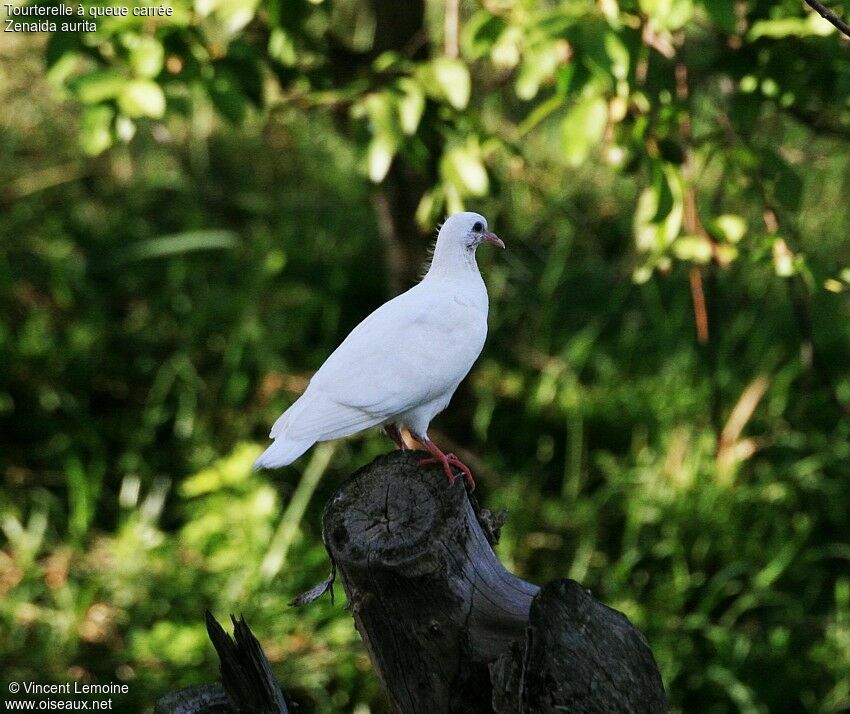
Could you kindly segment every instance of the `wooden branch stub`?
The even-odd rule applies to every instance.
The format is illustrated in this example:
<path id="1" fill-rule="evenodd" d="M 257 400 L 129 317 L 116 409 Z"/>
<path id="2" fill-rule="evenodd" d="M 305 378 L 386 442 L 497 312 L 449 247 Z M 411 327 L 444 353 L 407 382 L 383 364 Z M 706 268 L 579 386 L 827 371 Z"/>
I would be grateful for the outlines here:
<path id="1" fill-rule="evenodd" d="M 440 467 L 419 468 L 418 463 L 427 453 L 398 451 L 378 458 L 347 481 L 325 507 L 323 538 L 338 569 L 357 626 L 375 668 L 394 706 L 406 714 L 444 712 L 491 712 L 488 664 L 524 637 L 530 604 L 538 588 L 508 573 L 495 556 L 469 502 L 462 479 L 449 486 Z"/>
<path id="2" fill-rule="evenodd" d="M 208 634 L 220 660 L 221 683 L 190 686 L 167 694 L 158 700 L 155 707 L 155 714 L 288 714 L 287 704 L 283 694 L 273 675 L 268 659 L 244 619 L 230 616 L 234 627 L 234 639 L 229 636 L 210 612 L 206 611 L 205 615 Z"/>
<path id="3" fill-rule="evenodd" d="M 238 619 L 231 615 L 234 631 L 233 639 L 228 635 L 210 612 L 206 611 L 205 615 L 208 634 L 219 657 L 221 680 L 236 712 L 252 712 L 258 714 L 288 714 L 288 708 L 280 688 L 275 679 L 269 662 L 260 644 L 242 617 Z"/>
<path id="4" fill-rule="evenodd" d="M 668 707 L 662 681 L 651 651 L 644 637 L 623 614 L 597 601 L 589 591 L 573 580 L 565 579 L 552 582 L 543 587 L 535 598 L 531 608 L 525 647 L 516 646 L 492 666 L 494 681 L 501 682 L 499 701 L 494 700 L 496 714 L 553 714 L 561 712 L 576 714 L 602 714 L 619 713 L 665 714 Z"/>

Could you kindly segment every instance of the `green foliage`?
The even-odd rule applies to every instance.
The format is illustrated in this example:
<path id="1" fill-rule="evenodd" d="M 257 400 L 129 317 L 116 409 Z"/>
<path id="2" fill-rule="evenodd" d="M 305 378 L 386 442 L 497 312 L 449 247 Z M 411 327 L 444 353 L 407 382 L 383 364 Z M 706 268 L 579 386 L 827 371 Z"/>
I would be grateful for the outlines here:
<path id="1" fill-rule="evenodd" d="M 847 135 L 850 63 L 830 24 L 791 0 L 774 7 L 756 3 L 739 6 L 720 0 L 647 0 L 617 4 L 511 2 L 464 8 L 459 57 L 441 56 L 434 43 L 428 52 L 377 51 L 389 41 L 374 37 L 377 7 L 354 0 L 306 3 L 233 0 L 189 6 L 182 0 L 171 4 L 173 14 L 143 23 L 132 17 L 102 19 L 97 33 L 72 37 L 55 33 L 46 52 L 51 73 L 77 100 L 92 107 L 83 117 L 81 137 L 83 150 L 97 155 L 117 140 L 132 140 L 136 121 L 200 110 L 206 102 L 232 123 L 244 122 L 252 109 L 266 111 L 277 106 L 336 107 L 364 129 L 350 137 L 362 158 L 362 171 L 372 182 L 383 183 L 395 159 L 429 169 L 432 187 L 422 195 L 417 216 L 423 228 L 489 191 L 490 175 L 502 161 L 527 157 L 516 137 L 559 123 L 562 164 L 574 169 L 598 154 L 645 189 L 636 209 L 637 280 L 646 280 L 656 268 L 667 272 L 674 260 L 702 264 L 714 259 L 724 266 L 742 256 L 761 258 L 771 267 L 757 229 L 740 245 L 709 241 L 706 227 L 721 215 L 738 215 L 755 227 L 764 212 L 797 212 L 802 189 L 798 157 L 775 151 L 771 140 L 780 114 L 816 129 Z M 692 226 L 681 221 L 688 193 L 696 190 L 702 221 Z M 512 77 L 512 92 L 492 89 L 492 77 Z M 706 192 L 699 179 L 707 173 L 713 190 Z M 473 77 L 482 89 L 473 93 Z"/>
<path id="2" fill-rule="evenodd" d="M 307 712 L 383 710 L 382 698 L 346 611 L 323 600 L 300 611 L 285 604 L 328 574 L 318 529 L 321 507 L 342 477 L 390 445 L 376 433 L 317 449 L 279 475 L 252 474 L 249 467 L 273 421 L 344 334 L 386 297 L 386 259 L 370 197 L 395 196 L 416 175 L 412 212 L 427 231 L 449 210 L 480 208 L 509 246 L 504 256 L 481 255 L 491 295 L 491 334 L 485 355 L 435 428 L 479 456 L 476 473 L 487 505 L 511 509 L 499 555 L 523 576 L 539 582 L 568 574 L 632 617 L 646 634 L 659 660 L 675 711 L 838 712 L 850 707 L 850 585 L 847 577 L 850 440 L 850 216 L 849 212 L 850 56 L 834 30 L 797 2 L 674 0 L 462 3 L 456 55 L 438 3 L 382 24 L 383 2 L 276 0 L 171 1 L 169 17 L 99 17 L 97 33 L 16 38 L 0 62 L 0 235 L 0 660 L 7 679 L 128 681 L 127 710 L 145 709 L 162 691 L 217 676 L 199 613 L 242 612 L 260 636 L 282 681 Z M 700 275 L 710 327 L 707 345 L 694 340 L 693 275 Z"/>

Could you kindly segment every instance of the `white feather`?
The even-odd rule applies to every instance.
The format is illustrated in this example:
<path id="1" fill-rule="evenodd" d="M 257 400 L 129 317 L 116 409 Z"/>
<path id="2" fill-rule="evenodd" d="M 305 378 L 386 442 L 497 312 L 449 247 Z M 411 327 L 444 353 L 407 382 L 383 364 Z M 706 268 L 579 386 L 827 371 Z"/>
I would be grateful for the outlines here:
<path id="1" fill-rule="evenodd" d="M 486 228 L 486 221 L 478 214 L 466 213 L 449 217 L 440 231 L 430 269 L 419 284 L 378 308 L 354 329 L 316 372 L 302 396 L 276 421 L 269 436 L 275 441 L 256 461 L 255 468 L 269 468 L 289 464 L 317 442 L 341 437 L 390 422 L 409 429 L 416 435 L 425 436 L 431 419 L 444 409 L 462 379 L 466 376 L 483 348 L 487 330 L 488 298 L 475 259 L 475 244 L 468 241 L 472 226 L 480 220 Z"/>

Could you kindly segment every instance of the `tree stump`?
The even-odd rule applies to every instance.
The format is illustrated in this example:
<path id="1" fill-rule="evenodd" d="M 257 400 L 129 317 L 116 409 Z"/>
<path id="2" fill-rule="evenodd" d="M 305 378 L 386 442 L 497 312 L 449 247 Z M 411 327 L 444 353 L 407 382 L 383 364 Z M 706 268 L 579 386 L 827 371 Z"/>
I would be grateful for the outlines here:
<path id="1" fill-rule="evenodd" d="M 407 714 L 447 712 L 525 713 L 550 712 L 667 712 L 667 704 L 660 676 L 647 642 L 622 614 L 599 603 L 583 587 L 571 580 L 556 581 L 541 589 L 514 576 L 502 566 L 491 547 L 495 537 L 491 516 L 468 497 L 461 477 L 450 487 L 440 467 L 419 468 L 418 462 L 428 454 L 399 451 L 380 457 L 353 475 L 332 497 L 324 511 L 323 536 L 347 594 L 351 611 L 373 665 L 395 710 Z"/>
<path id="2" fill-rule="evenodd" d="M 418 463 L 427 453 L 399 451 L 378 458 L 347 480 L 326 505 L 323 518 L 323 539 L 348 597 L 349 608 L 392 707 L 403 714 L 556 714 L 662 714 L 668 711 L 662 680 L 646 640 L 624 615 L 596 601 L 588 590 L 572 580 L 559 580 L 540 588 L 507 572 L 491 549 L 498 539 L 499 517 L 479 508 L 460 477 L 449 487 L 441 467 L 419 468 Z M 287 714 L 287 704 L 261 648 L 243 620 L 233 619 L 235 643 L 207 612 L 207 628 L 221 661 L 222 683 L 190 687 L 166 695 L 157 703 L 156 714 Z M 332 587 L 333 572 L 329 579 L 293 602 L 306 605 Z"/>

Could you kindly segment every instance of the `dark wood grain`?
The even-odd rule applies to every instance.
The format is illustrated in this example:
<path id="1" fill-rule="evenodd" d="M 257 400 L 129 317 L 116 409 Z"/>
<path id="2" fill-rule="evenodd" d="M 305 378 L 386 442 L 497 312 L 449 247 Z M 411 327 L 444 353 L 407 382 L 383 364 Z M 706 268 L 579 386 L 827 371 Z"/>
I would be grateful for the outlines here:
<path id="1" fill-rule="evenodd" d="M 465 711 L 490 712 L 490 708 L 487 664 L 523 635 L 535 588 L 506 571 L 494 554 L 468 500 L 461 478 L 449 487 L 441 470 L 417 467 L 423 453 L 397 452 L 382 457 L 354 475 L 330 500 L 324 514 L 324 538 L 348 596 L 351 611 L 377 673 L 396 708 L 404 713 Z"/>
<path id="2" fill-rule="evenodd" d="M 493 667 L 500 684 L 497 714 L 533 713 L 545 714 L 567 712 L 578 714 L 627 713 L 663 714 L 668 708 L 661 678 L 647 641 L 623 614 L 597 601 L 589 591 L 573 580 L 565 579 L 552 582 L 543 587 L 535 598 L 531 608 L 526 640 L 523 647 L 515 647 Z"/>
<path id="3" fill-rule="evenodd" d="M 600 603 L 580 584 L 566 578 L 540 588 L 507 572 L 493 551 L 505 515 L 486 512 L 465 489 L 463 477 L 448 485 L 440 466 L 418 467 L 425 453 L 397 451 L 380 457 L 348 479 L 326 504 L 323 519 L 323 539 L 348 597 L 348 607 L 393 709 L 404 714 L 555 714 L 663 714 L 669 711 L 661 677 L 646 639 L 623 614 Z M 207 612 L 208 632 L 220 658 L 222 683 L 188 688 L 167 695 L 157 703 L 156 714 L 231 714 L 241 712 L 287 714 L 287 704 L 261 648 L 244 621 L 233 618 L 233 640 Z M 294 602 L 306 606 L 332 588 L 334 570 L 326 581 Z"/>
<path id="4" fill-rule="evenodd" d="M 491 548 L 494 518 L 468 498 L 461 478 L 449 487 L 439 467 L 419 468 L 422 452 L 393 452 L 362 468 L 337 491 L 325 508 L 323 531 L 325 544 L 338 569 L 353 617 L 374 667 L 395 710 L 408 714 L 444 712 L 652 712 L 668 711 L 661 679 L 646 641 L 624 615 L 601 604 L 576 582 L 563 579 L 541 589 L 507 572 Z"/>
<path id="5" fill-rule="evenodd" d="M 273 675 L 268 659 L 244 619 L 230 616 L 235 631 L 232 639 L 208 610 L 206 620 L 208 634 L 220 660 L 221 683 L 199 685 L 185 688 L 168 694 L 157 702 L 154 714 L 290 714 L 285 698 Z"/>

